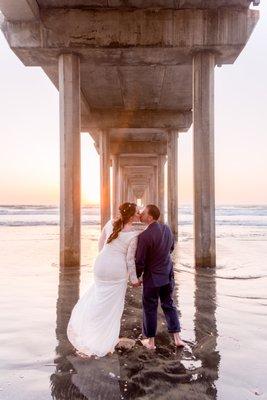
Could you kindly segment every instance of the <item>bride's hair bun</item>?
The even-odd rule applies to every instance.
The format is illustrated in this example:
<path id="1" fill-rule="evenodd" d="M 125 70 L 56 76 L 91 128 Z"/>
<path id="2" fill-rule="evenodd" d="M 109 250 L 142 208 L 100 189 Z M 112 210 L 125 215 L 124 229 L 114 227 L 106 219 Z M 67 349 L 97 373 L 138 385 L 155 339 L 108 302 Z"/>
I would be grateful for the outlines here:
<path id="1" fill-rule="evenodd" d="M 122 204 L 119 207 L 120 216 L 113 222 L 113 231 L 106 242 L 109 243 L 118 237 L 119 233 L 123 228 L 126 223 L 128 222 L 131 217 L 135 215 L 137 205 L 134 203 L 126 202 Z"/>
<path id="2" fill-rule="evenodd" d="M 137 204 L 133 203 L 126 202 L 119 206 L 119 210 L 121 215 L 123 216 L 127 216 L 127 215 L 131 216 L 135 214 L 136 210 L 136 205 Z"/>

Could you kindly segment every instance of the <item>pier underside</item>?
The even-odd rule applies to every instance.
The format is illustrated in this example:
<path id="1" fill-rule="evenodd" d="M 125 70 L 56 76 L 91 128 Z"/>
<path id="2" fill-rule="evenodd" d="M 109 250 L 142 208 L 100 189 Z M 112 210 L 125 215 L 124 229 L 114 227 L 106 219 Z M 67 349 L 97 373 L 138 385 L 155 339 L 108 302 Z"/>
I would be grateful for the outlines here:
<path id="1" fill-rule="evenodd" d="M 259 18 L 258 11 L 250 8 L 251 0 L 215 0 L 211 1 L 191 0 L 150 0 L 146 1 L 134 0 L 51 1 L 47 0 L 0 0 L 0 9 L 4 15 L 1 28 L 12 50 L 26 66 L 40 66 L 58 89 L 60 94 L 61 202 L 61 238 L 60 261 L 62 266 L 72 266 L 80 264 L 80 131 L 88 132 L 93 138 L 100 157 L 101 179 L 101 221 L 102 227 L 112 215 L 116 215 L 119 204 L 124 201 L 158 204 L 162 212 L 167 211 L 167 220 L 175 235 L 178 236 L 178 135 L 189 130 L 193 121 L 194 149 L 194 204 L 195 266 L 216 266 L 215 237 L 214 150 L 214 67 L 234 63 L 246 44 Z M 113 171 L 112 186 L 110 180 L 110 167 Z M 165 183 L 165 163 L 167 171 Z"/>

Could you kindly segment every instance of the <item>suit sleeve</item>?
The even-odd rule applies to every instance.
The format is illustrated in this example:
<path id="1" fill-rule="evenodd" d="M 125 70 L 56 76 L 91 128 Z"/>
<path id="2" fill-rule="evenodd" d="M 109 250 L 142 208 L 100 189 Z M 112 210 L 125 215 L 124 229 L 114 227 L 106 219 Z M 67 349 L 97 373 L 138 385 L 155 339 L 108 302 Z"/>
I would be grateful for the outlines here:
<path id="1" fill-rule="evenodd" d="M 147 246 L 146 239 L 145 241 L 145 236 L 141 234 L 138 238 L 137 248 L 135 258 L 136 269 L 136 273 L 138 278 L 141 276 L 144 271 L 145 266 L 146 262 Z"/>

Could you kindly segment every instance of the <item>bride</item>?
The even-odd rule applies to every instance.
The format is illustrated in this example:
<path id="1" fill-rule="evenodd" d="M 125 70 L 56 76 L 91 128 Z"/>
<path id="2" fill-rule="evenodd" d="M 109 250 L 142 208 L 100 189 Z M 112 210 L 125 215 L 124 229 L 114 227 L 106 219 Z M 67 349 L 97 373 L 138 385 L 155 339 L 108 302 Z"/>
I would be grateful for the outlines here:
<path id="1" fill-rule="evenodd" d="M 113 352 L 119 340 L 120 322 L 124 307 L 124 303 L 127 286 L 128 276 L 133 286 L 139 286 L 139 281 L 136 276 L 135 263 L 135 252 L 137 244 L 137 237 L 140 232 L 133 228 L 132 223 L 140 220 L 139 213 L 136 204 L 127 202 L 119 206 L 120 217 L 112 222 L 111 220 L 104 226 L 99 239 L 99 254 L 95 260 L 93 268 L 94 276 L 94 281 L 92 284 L 78 301 L 74 307 L 67 328 L 67 336 L 72 345 L 77 349 L 79 354 L 88 356 L 95 355 L 101 357 Z"/>

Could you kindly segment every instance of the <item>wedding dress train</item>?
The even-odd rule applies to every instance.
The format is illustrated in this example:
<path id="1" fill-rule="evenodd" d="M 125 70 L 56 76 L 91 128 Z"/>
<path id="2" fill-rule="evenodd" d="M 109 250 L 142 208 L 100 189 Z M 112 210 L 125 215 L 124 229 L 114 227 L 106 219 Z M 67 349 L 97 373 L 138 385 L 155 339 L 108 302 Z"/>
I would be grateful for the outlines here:
<path id="1" fill-rule="evenodd" d="M 118 237 L 110 243 L 105 243 L 113 229 L 112 221 L 109 221 L 103 229 L 99 241 L 99 253 L 94 263 L 94 281 L 78 301 L 74 307 L 67 328 L 67 335 L 69 340 L 76 349 L 89 356 L 94 355 L 101 357 L 110 352 L 112 353 L 119 340 L 120 324 L 123 311 L 128 278 L 129 276 L 132 283 L 138 282 L 135 269 L 135 254 L 137 243 L 137 237 L 140 232 L 135 230 L 127 231 L 121 231 Z"/>

